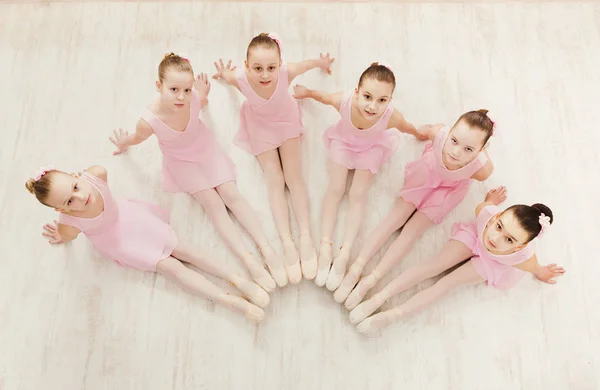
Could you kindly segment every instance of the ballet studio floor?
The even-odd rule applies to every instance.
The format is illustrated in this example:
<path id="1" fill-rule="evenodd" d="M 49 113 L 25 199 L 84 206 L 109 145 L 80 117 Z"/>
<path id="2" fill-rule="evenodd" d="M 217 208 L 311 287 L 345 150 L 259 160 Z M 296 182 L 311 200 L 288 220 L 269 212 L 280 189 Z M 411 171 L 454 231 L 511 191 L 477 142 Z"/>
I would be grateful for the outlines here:
<path id="1" fill-rule="evenodd" d="M 600 287 L 599 202 L 600 2 L 369 2 L 158 2 L 34 1 L 0 0 L 0 390 L 226 390 L 378 390 L 395 389 L 460 390 L 600 390 Z M 448 239 L 452 222 L 470 219 L 487 190 L 502 184 L 510 189 L 507 204 L 544 202 L 554 210 L 555 223 L 537 250 L 541 263 L 561 263 L 568 271 L 553 287 L 528 278 L 506 293 L 482 285 L 463 288 L 432 308 L 398 323 L 371 339 L 358 334 L 349 322 L 346 310 L 333 301 L 332 294 L 308 281 L 276 290 L 261 325 L 254 325 L 235 312 L 184 292 L 160 276 L 122 268 L 96 254 L 84 236 L 66 246 L 50 246 L 41 235 L 42 225 L 56 217 L 53 210 L 40 206 L 23 185 L 39 166 L 49 164 L 74 172 L 93 164 L 106 165 L 114 194 L 153 201 L 171 210 L 172 223 L 181 238 L 214 252 L 221 261 L 240 266 L 216 234 L 200 206 L 185 194 L 164 194 L 160 176 L 161 157 L 155 137 L 117 158 L 107 137 L 119 126 L 132 131 L 144 107 L 157 95 L 154 86 L 158 62 L 167 51 L 188 54 L 196 72 L 213 72 L 212 61 L 221 57 L 241 66 L 249 40 L 257 33 L 275 31 L 282 37 L 284 60 L 300 61 L 329 51 L 336 59 L 331 77 L 315 69 L 297 79 L 298 83 L 332 92 L 353 89 L 361 72 L 373 61 L 385 60 L 394 66 L 398 82 L 394 104 L 414 124 L 451 123 L 466 110 L 486 108 L 497 118 L 498 129 L 489 148 L 497 170 L 487 182 L 474 184 L 465 200 L 444 223 L 430 230 L 388 278 L 419 262 L 429 260 Z M 271 240 L 280 248 L 267 201 L 265 181 L 257 161 L 231 144 L 238 122 L 241 93 L 214 81 L 204 117 L 237 165 L 239 187 L 259 213 Z M 315 243 L 319 240 L 320 201 L 327 185 L 326 156 L 320 134 L 340 117 L 334 109 L 304 100 L 303 168 L 309 188 Z M 403 181 L 404 164 L 419 157 L 424 145 L 405 135 L 401 147 L 378 177 L 369 196 L 367 216 L 355 247 L 355 254 L 370 230 L 387 214 Z M 428 281 L 387 303 L 395 306 L 434 281 Z M 345 200 L 337 226 L 344 225 Z"/>

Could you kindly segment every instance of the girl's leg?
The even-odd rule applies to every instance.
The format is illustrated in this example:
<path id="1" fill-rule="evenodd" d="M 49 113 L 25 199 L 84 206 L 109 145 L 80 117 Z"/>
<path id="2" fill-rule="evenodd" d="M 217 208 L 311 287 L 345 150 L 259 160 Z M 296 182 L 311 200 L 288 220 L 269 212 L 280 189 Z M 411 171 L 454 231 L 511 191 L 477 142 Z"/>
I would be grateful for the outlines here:
<path id="1" fill-rule="evenodd" d="M 404 256 L 407 252 L 411 250 L 417 240 L 428 228 L 432 226 L 432 222 L 421 212 L 416 212 L 404 226 L 399 236 L 388 249 L 380 262 L 369 275 L 363 277 L 348 297 L 345 303 L 345 307 L 350 310 L 360 303 L 369 290 L 375 286 L 379 280 L 391 270 Z"/>
<path id="2" fill-rule="evenodd" d="M 253 303 L 262 308 L 266 307 L 270 303 L 269 295 L 259 286 L 253 282 L 247 279 L 234 269 L 223 263 L 213 255 L 199 248 L 194 247 L 186 243 L 179 242 L 171 256 L 179 260 L 190 264 L 203 271 L 218 277 L 228 282 L 239 290 Z"/>
<path id="3" fill-rule="evenodd" d="M 257 322 L 261 321 L 264 317 L 264 311 L 259 307 L 252 304 L 240 297 L 229 294 L 209 281 L 202 275 L 186 267 L 178 260 L 172 257 L 168 257 L 157 264 L 157 272 L 177 284 L 185 290 L 193 294 L 202 296 L 220 303 L 244 313 L 250 320 Z"/>
<path id="4" fill-rule="evenodd" d="M 343 279 L 346 269 L 347 263 L 350 257 L 353 245 L 363 222 L 366 206 L 368 194 L 372 184 L 374 176 L 372 172 L 368 170 L 356 170 L 353 179 L 349 194 L 349 204 L 345 227 L 344 240 L 340 252 L 334 261 L 330 272 L 328 276 L 326 287 L 328 290 L 333 291 L 339 287 Z"/>
<path id="5" fill-rule="evenodd" d="M 267 291 L 270 292 L 276 287 L 276 283 L 268 272 L 258 260 L 253 257 L 252 253 L 244 247 L 241 236 L 233 223 L 221 198 L 215 189 L 208 189 L 192 194 L 195 199 L 199 201 L 208 215 L 220 236 L 225 240 L 227 244 L 242 261 L 249 271 L 253 279 Z"/>
<path id="6" fill-rule="evenodd" d="M 353 309 L 350 314 L 350 321 L 355 324 L 361 321 L 371 314 L 388 300 L 393 297 L 425 280 L 435 276 L 463 261 L 470 258 L 473 254 L 469 248 L 464 243 L 454 240 L 450 240 L 442 249 L 435 259 L 414 266 L 408 269 L 394 279 L 379 292 Z"/>
<path id="7" fill-rule="evenodd" d="M 402 227 L 414 212 L 415 208 L 413 204 L 406 202 L 401 198 L 398 198 L 395 205 L 389 214 L 373 231 L 368 237 L 357 258 L 350 268 L 339 288 L 335 291 L 334 298 L 336 302 L 340 303 L 344 302 L 357 283 L 365 266 L 373 256 L 384 244 L 392 235 L 396 231 Z"/>
<path id="8" fill-rule="evenodd" d="M 321 211 L 321 236 L 317 275 L 315 281 L 318 286 L 323 286 L 326 282 L 329 274 L 332 261 L 332 253 L 331 241 L 336 222 L 339 206 L 345 192 L 348 173 L 348 168 L 329 160 L 329 183 L 323 199 Z"/>
<path id="9" fill-rule="evenodd" d="M 275 252 L 269 242 L 259 221 L 258 215 L 248 201 L 242 196 L 234 182 L 227 182 L 215 188 L 227 208 L 230 209 L 240 223 L 253 239 L 258 246 L 266 261 L 268 267 L 277 284 L 281 287 L 285 286 L 288 281 L 282 257 Z"/>
<path id="10" fill-rule="evenodd" d="M 400 319 L 422 310 L 428 306 L 442 299 L 452 291 L 461 286 L 471 285 L 482 282 L 483 278 L 477 273 L 471 261 L 469 261 L 456 270 L 441 279 L 431 287 L 421 291 L 411 298 L 398 308 L 382 312 L 370 317 L 358 324 L 357 330 L 362 333 L 372 333 Z"/>
<path id="11" fill-rule="evenodd" d="M 257 156 L 258 160 L 261 165 L 267 181 L 269 202 L 276 227 L 281 239 L 285 254 L 285 265 L 288 278 L 291 283 L 296 284 L 300 282 L 302 278 L 301 270 L 299 260 L 299 256 L 290 231 L 290 222 L 287 202 L 285 196 L 285 181 L 278 150 L 272 150 L 263 153 Z"/>
<path id="12" fill-rule="evenodd" d="M 295 138 L 287 141 L 282 144 L 279 149 L 284 173 L 285 181 L 289 190 L 293 209 L 300 231 L 300 256 L 304 277 L 310 280 L 315 278 L 317 271 L 317 257 L 313 243 L 311 231 L 309 199 L 306 184 L 302 174 L 301 159 L 301 145 L 300 138 Z"/>

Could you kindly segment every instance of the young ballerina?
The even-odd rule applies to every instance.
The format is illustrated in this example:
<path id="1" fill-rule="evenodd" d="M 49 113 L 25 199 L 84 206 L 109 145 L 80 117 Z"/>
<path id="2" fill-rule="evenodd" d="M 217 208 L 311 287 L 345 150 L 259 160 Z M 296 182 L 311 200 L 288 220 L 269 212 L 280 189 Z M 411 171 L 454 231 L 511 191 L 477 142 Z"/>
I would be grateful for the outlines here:
<path id="1" fill-rule="evenodd" d="M 222 60 L 215 64 L 216 72 L 213 78 L 223 80 L 238 89 L 246 98 L 240 111 L 240 127 L 234 141 L 237 146 L 257 157 L 266 177 L 268 188 L 268 196 L 275 224 L 281 239 L 285 253 L 285 264 L 290 282 L 295 284 L 300 282 L 302 278 L 313 279 L 317 271 L 317 258 L 311 235 L 309 205 L 308 195 L 300 164 L 300 136 L 304 133 L 299 104 L 290 94 L 288 88 L 294 78 L 314 68 L 321 68 L 331 74 L 330 67 L 334 59 L 328 55 L 321 55 L 319 59 L 307 60 L 297 63 L 283 62 L 281 57 L 282 45 L 276 34 L 262 33 L 252 39 L 247 49 L 244 69 L 231 68 L 231 60 L 225 65 Z M 286 184 L 289 190 L 293 208 L 300 231 L 300 255 L 295 245 L 290 227 L 290 219 L 285 194 Z"/>
<path id="2" fill-rule="evenodd" d="M 335 293 L 333 298 L 338 302 L 345 302 L 345 307 L 350 310 L 357 306 L 366 294 L 411 249 L 418 238 L 432 225 L 441 223 L 447 214 L 459 204 L 467 194 L 472 180 L 482 181 L 487 179 L 493 171 L 493 166 L 486 150 L 486 145 L 494 130 L 494 123 L 487 114 L 487 110 L 465 112 L 452 127 L 440 125 L 423 126 L 422 131 L 432 142 L 426 146 L 420 159 L 407 164 L 405 171 L 404 186 L 391 212 L 368 237 L 356 260 L 350 268 L 341 285 Z M 388 249 L 381 260 L 371 273 L 364 277 L 356 284 L 363 269 L 374 254 L 378 251 L 394 232 L 402 227 L 400 234 Z"/>
<path id="3" fill-rule="evenodd" d="M 414 126 L 405 120 L 402 114 L 390 104 L 396 83 L 394 73 L 390 67 L 382 63 L 374 62 L 360 76 L 357 88 L 348 93 L 328 93 L 309 89 L 300 85 L 294 86 L 294 96 L 299 99 L 310 98 L 333 107 L 340 112 L 341 120 L 326 130 L 322 138 L 329 153 L 329 184 L 322 203 L 321 240 L 317 275 L 315 283 L 332 291 L 336 289 L 342 281 L 355 239 L 358 233 L 364 216 L 368 191 L 379 168 L 396 150 L 399 140 L 399 134 L 392 127 L 423 140 Z M 336 222 L 339 205 L 345 192 L 349 170 L 355 170 L 349 194 L 349 207 L 343 243 L 340 247 L 340 252 L 332 264 L 332 237 Z"/>
<path id="4" fill-rule="evenodd" d="M 163 176 L 165 192 L 187 192 L 200 202 L 220 235 L 249 270 L 254 280 L 270 293 L 278 284 L 281 288 L 288 282 L 282 259 L 272 248 L 258 220 L 257 215 L 249 203 L 240 193 L 235 183 L 235 166 L 211 132 L 199 118 L 199 111 L 208 104 L 210 84 L 206 74 L 201 73 L 194 80 L 194 73 L 190 63 L 187 59 L 172 53 L 165 55 L 158 68 L 158 80 L 155 85 L 160 95 L 144 112 L 136 127 L 136 132 L 130 135 L 120 129 L 110 139 L 119 148 L 114 154 L 124 153 L 130 146 L 141 143 L 153 134 L 157 136 L 163 157 Z M 272 276 L 244 245 L 239 232 L 226 209 L 231 211 L 257 244 L 265 259 Z"/>
<path id="5" fill-rule="evenodd" d="M 26 188 L 43 204 L 59 212 L 58 222 L 44 225 L 44 234 L 52 245 L 72 241 L 82 231 L 102 255 L 124 266 L 144 271 L 153 271 L 163 275 L 191 293 L 206 297 L 242 312 L 252 321 L 259 322 L 265 317 L 262 308 L 269 304 L 269 296 L 261 287 L 233 271 L 210 255 L 179 240 L 169 223 L 169 213 L 155 205 L 138 200 L 114 198 L 107 183 L 107 172 L 102 166 L 92 166 L 80 174 L 70 174 L 51 168 L 41 168 L 37 175 L 26 182 Z M 226 280 L 247 296 L 251 303 L 241 297 L 230 294 L 210 282 L 201 274 L 186 267 L 183 263 L 189 263 L 202 270 Z"/>
<path id="6" fill-rule="evenodd" d="M 358 331 L 365 333 L 372 333 L 399 319 L 415 313 L 440 300 L 457 287 L 486 281 L 488 285 L 501 289 L 512 288 L 528 271 L 540 280 L 552 284 L 556 283 L 554 278 L 564 274 L 565 270 L 555 264 L 542 266 L 538 263 L 535 251 L 536 242 L 553 222 L 553 215 L 551 210 L 543 204 L 525 205 L 514 205 L 502 211 L 498 206 L 506 199 L 506 188 L 500 187 L 489 192 L 484 201 L 475 209 L 476 219 L 470 223 L 457 223 L 452 226 L 452 238 L 433 261 L 415 266 L 407 270 L 387 285 L 382 291 L 363 302 L 350 312 L 350 321 L 357 326 Z M 433 277 L 466 260 L 467 262 L 441 279 L 431 287 L 421 291 L 397 308 L 381 312 L 370 317 L 366 318 L 390 298 L 416 285 L 426 279 Z"/>

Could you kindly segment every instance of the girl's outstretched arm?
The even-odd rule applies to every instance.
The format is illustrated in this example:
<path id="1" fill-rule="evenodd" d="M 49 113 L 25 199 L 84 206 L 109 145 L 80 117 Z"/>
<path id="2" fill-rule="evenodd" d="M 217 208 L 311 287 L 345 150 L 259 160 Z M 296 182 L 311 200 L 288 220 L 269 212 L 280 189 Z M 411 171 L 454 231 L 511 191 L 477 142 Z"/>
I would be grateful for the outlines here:
<path id="1" fill-rule="evenodd" d="M 301 85 L 297 84 L 294 87 L 294 97 L 298 99 L 310 98 L 315 100 L 323 104 L 330 105 L 334 107 L 339 111 L 343 94 L 341 92 L 335 93 L 329 93 L 321 91 L 313 90 L 307 88 Z"/>
<path id="2" fill-rule="evenodd" d="M 557 282 L 553 278 L 563 275 L 565 272 L 564 268 L 556 264 L 552 264 L 544 266 L 540 265 L 537 260 L 537 256 L 534 254 L 531 258 L 521 263 L 514 266 L 514 267 L 533 274 L 537 279 L 550 284 L 554 284 Z"/>
<path id="3" fill-rule="evenodd" d="M 321 53 L 319 59 L 314 59 L 306 60 L 296 63 L 288 63 L 288 79 L 290 84 L 294 78 L 300 75 L 305 73 L 310 70 L 318 67 L 324 70 L 329 74 L 331 74 L 331 65 L 334 61 L 334 58 L 328 53 L 324 55 Z"/>
<path id="4" fill-rule="evenodd" d="M 414 136 L 420 140 L 430 140 L 428 135 L 418 131 L 414 125 L 407 121 L 404 117 L 398 110 L 394 109 L 394 111 L 389 121 L 388 126 L 396 128 L 400 131 Z"/>
<path id="5" fill-rule="evenodd" d="M 42 235 L 48 238 L 49 243 L 54 245 L 68 242 L 73 240 L 77 237 L 80 232 L 80 230 L 74 227 L 68 225 L 60 224 L 55 219 L 54 223 L 48 223 L 43 226 L 43 230 Z"/>
<path id="6" fill-rule="evenodd" d="M 144 120 L 140 119 L 136 126 L 136 132 L 130 135 L 127 131 L 120 128 L 118 130 L 114 130 L 114 137 L 109 137 L 110 141 L 119 149 L 115 151 L 114 150 L 113 155 L 117 155 L 126 152 L 130 146 L 136 145 L 144 141 L 152 135 L 153 131 L 150 125 Z"/>

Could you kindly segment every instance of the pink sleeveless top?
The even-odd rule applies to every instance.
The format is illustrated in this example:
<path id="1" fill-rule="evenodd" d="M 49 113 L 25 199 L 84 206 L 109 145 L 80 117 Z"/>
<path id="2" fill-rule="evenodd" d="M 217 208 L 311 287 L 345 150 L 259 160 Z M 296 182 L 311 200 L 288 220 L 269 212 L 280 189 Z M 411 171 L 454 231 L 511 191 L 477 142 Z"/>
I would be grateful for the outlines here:
<path id="1" fill-rule="evenodd" d="M 234 144 L 244 150 L 256 156 L 267 151 L 274 150 L 290 139 L 300 137 L 303 133 L 303 127 L 300 108 L 298 102 L 289 92 L 289 85 L 287 64 L 283 62 L 280 68 L 276 89 L 270 99 L 264 99 L 256 94 L 249 83 L 244 69 L 237 69 L 236 74 L 236 79 L 242 93 L 246 98 L 241 108 L 240 115 L 240 127 L 234 139 Z"/>
<path id="2" fill-rule="evenodd" d="M 395 108 L 390 101 L 382 116 L 371 128 L 362 130 L 355 127 L 351 121 L 352 103 L 354 96 L 354 91 L 345 95 L 340 105 L 340 111 L 341 119 L 334 125 L 328 128 L 323 135 L 323 141 L 328 151 L 329 158 L 333 161 L 344 166 L 349 169 L 369 170 L 373 173 L 377 173 L 380 166 L 388 160 L 398 147 L 400 135 L 396 129 L 388 129 L 388 125 Z"/>
<path id="3" fill-rule="evenodd" d="M 163 163 L 162 161 L 164 188 L 166 192 L 184 192 L 193 194 L 203 190 L 213 188 L 224 183 L 235 180 L 235 166 L 211 132 L 199 118 L 200 107 L 198 91 L 193 90 L 190 105 L 190 117 L 188 125 L 183 132 L 175 131 L 164 123 L 152 112 L 147 108 L 141 118 L 150 125 L 158 139 L 159 146 L 163 156 Z"/>
<path id="4" fill-rule="evenodd" d="M 464 167 L 456 170 L 448 170 L 445 166 L 442 159 L 442 150 L 452 127 L 446 126 L 439 131 L 434 140 L 426 145 L 421 158 L 408 164 L 405 169 L 404 186 L 399 193 L 400 197 L 407 202 L 414 204 L 418 211 L 422 212 L 435 224 L 442 222 L 446 215 L 458 205 L 465 197 L 472 181 L 471 177 L 488 162 L 487 154 L 480 152 L 476 158 Z"/>
<path id="5" fill-rule="evenodd" d="M 473 252 L 473 256 L 471 260 L 476 270 L 483 279 L 487 281 L 488 285 L 501 289 L 507 289 L 514 286 L 526 273 L 526 272 L 512 266 L 522 263 L 532 257 L 535 253 L 536 243 L 537 239 L 532 240 L 522 249 L 514 253 L 507 255 L 494 255 L 488 251 L 482 239 L 484 231 L 487 225 L 494 216 L 504 211 L 498 207 L 489 205 L 483 208 L 473 222 L 469 223 L 455 223 L 452 227 L 452 239 L 462 242 Z"/>
<path id="6" fill-rule="evenodd" d="M 85 171 L 81 177 L 92 185 L 100 194 L 104 202 L 104 211 L 95 218 L 80 218 L 59 212 L 59 223 L 77 228 L 90 240 L 95 248 L 104 256 L 123 266 L 146 271 L 155 271 L 158 262 L 170 256 L 177 244 L 177 236 L 169 224 L 169 212 L 153 204 L 138 200 L 113 198 L 107 183 Z"/>

